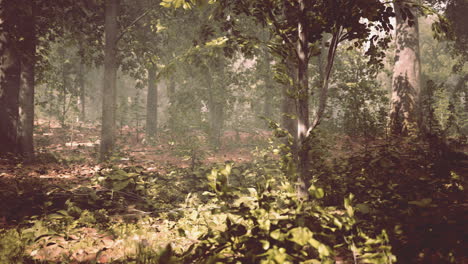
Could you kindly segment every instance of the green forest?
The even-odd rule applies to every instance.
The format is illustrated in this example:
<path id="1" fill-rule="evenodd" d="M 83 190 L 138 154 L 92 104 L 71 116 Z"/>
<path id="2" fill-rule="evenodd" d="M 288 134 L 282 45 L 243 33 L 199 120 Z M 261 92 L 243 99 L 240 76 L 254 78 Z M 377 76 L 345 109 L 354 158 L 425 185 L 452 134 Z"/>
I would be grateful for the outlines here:
<path id="1" fill-rule="evenodd" d="M 0 264 L 88 263 L 145 264 L 155 263 L 244 264 L 392 264 L 468 264 L 468 30 L 468 0 L 0 0 Z"/>

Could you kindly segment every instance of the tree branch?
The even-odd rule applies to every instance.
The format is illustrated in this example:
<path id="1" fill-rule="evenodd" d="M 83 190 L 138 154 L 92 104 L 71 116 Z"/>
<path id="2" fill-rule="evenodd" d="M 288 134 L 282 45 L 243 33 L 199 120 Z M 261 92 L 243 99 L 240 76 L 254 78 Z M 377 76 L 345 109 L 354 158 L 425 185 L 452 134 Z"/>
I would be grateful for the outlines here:
<path id="1" fill-rule="evenodd" d="M 328 53 L 326 70 L 322 85 L 319 103 L 319 107 L 314 121 L 307 131 L 307 135 L 310 135 L 311 131 L 317 127 L 320 123 L 324 113 L 325 112 L 327 96 L 328 96 L 329 82 L 330 77 L 332 68 L 336 54 L 337 49 L 340 42 L 340 37 L 342 33 L 342 28 L 340 25 L 339 28 L 334 32 Z"/>
<path id="2" fill-rule="evenodd" d="M 148 15 L 151 10 L 147 10 L 139 16 L 128 26 L 123 30 L 117 38 L 116 41 L 117 43 L 129 30 L 129 29 L 137 23 L 143 18 L 147 15 Z"/>

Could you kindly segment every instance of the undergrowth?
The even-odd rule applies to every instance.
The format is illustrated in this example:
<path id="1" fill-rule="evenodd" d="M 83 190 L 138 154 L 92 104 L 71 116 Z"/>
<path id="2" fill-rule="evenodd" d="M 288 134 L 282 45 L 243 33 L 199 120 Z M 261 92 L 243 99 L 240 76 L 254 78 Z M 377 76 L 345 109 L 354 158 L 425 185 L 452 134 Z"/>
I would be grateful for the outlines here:
<path id="1" fill-rule="evenodd" d="M 453 152 L 435 152 L 423 142 L 389 142 L 364 149 L 350 158 L 333 157 L 327 153 L 327 142 L 314 142 L 312 138 L 312 185 L 309 190 L 312 198 L 308 201 L 298 200 L 292 183 L 294 171 L 286 144 L 272 145 L 266 150 L 256 149 L 254 162 L 239 164 L 228 162 L 214 166 L 199 165 L 185 169 L 173 167 L 167 168 L 168 173 L 155 172 L 141 166 L 119 166 L 112 164 L 102 167 L 87 184 L 66 186 L 23 177 L 7 180 L 3 179 L 0 196 L 2 203 L 1 216 L 5 223 L 0 229 L 0 263 L 252 263 L 334 263 L 340 261 L 347 263 L 462 263 L 466 254 L 466 204 L 463 154 Z"/>

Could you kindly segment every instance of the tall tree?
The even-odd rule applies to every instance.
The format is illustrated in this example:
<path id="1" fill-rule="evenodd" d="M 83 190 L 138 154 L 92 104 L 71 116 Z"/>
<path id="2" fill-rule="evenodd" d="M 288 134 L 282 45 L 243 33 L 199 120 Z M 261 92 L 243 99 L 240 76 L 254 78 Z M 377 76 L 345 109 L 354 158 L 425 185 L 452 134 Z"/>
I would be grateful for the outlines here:
<path id="1" fill-rule="evenodd" d="M 12 153 L 16 154 L 18 150 L 17 145 L 17 136 L 19 108 L 20 74 L 20 59 L 16 45 L 14 31 L 17 25 L 16 11 L 12 2 L 8 0 L 0 0 L 0 154 Z"/>
<path id="2" fill-rule="evenodd" d="M 80 60 L 78 68 L 77 84 L 79 89 L 80 103 L 80 118 L 81 122 L 85 122 L 86 120 L 86 96 L 85 75 L 85 69 L 84 54 L 85 52 L 83 46 L 80 41 L 79 48 L 79 49 L 78 53 L 80 57 Z"/>
<path id="3" fill-rule="evenodd" d="M 416 8 L 408 5 L 401 1 L 396 1 L 394 4 L 396 16 L 396 33 L 395 42 L 396 48 L 394 69 L 393 70 L 390 121 L 390 127 L 392 134 L 397 135 L 409 134 L 411 130 L 417 129 L 419 120 L 419 99 L 421 88 L 419 38 L 419 28 Z"/>
<path id="4" fill-rule="evenodd" d="M 154 140 L 157 136 L 158 116 L 158 89 L 156 81 L 157 68 L 153 63 L 147 68 L 148 80 L 148 85 L 147 104 L 146 127 L 146 137 L 150 142 Z"/>
<path id="5" fill-rule="evenodd" d="M 116 79 L 118 67 L 117 56 L 118 27 L 117 20 L 120 0 L 105 0 L 105 40 L 104 75 L 103 86 L 102 119 L 101 141 L 100 150 L 100 159 L 103 160 L 107 159 L 111 154 L 114 149 L 116 132 L 115 129 L 116 99 Z"/>
<path id="6" fill-rule="evenodd" d="M 36 52 L 36 46 L 37 42 L 36 37 L 35 1 L 22 1 L 23 6 L 20 26 L 22 37 L 19 42 L 19 46 L 21 50 L 20 61 L 21 70 L 20 77 L 19 109 L 18 130 L 18 141 L 19 153 L 24 156 L 30 162 L 34 157 L 33 131 L 34 125 L 34 102 L 35 80 Z"/>
<path id="7" fill-rule="evenodd" d="M 373 35 L 371 28 L 384 33 L 390 31 L 391 27 L 389 18 L 393 15 L 393 10 L 387 4 L 377 0 L 367 1 L 309 1 L 303 0 L 291 1 L 269 0 L 246 0 L 226 1 L 215 1 L 219 4 L 218 13 L 214 16 L 224 20 L 233 15 L 247 15 L 253 17 L 262 24 L 270 28 L 275 37 L 276 42 L 280 39 L 283 49 L 276 52 L 286 57 L 293 55 L 297 69 L 296 105 L 297 109 L 297 142 L 298 150 L 296 154 L 299 174 L 297 182 L 299 195 L 307 197 L 310 174 L 308 170 L 309 156 L 309 139 L 312 131 L 320 122 L 323 116 L 326 101 L 322 100 L 314 121 L 310 124 L 309 115 L 309 98 L 310 94 L 308 81 L 308 65 L 311 53 L 311 46 L 316 45 L 318 40 L 322 38 L 323 33 L 330 33 L 332 37 L 328 51 L 325 78 L 322 84 L 322 94 L 326 95 L 338 44 L 344 40 L 355 41 L 357 46 L 361 46 L 366 40 L 370 40 L 370 47 L 367 53 L 374 58 L 373 62 L 380 62 L 377 58 L 382 56 L 377 47 L 387 47 L 388 41 L 379 37 L 379 33 Z M 194 0 L 165 0 L 163 6 L 188 7 L 200 1 Z"/>

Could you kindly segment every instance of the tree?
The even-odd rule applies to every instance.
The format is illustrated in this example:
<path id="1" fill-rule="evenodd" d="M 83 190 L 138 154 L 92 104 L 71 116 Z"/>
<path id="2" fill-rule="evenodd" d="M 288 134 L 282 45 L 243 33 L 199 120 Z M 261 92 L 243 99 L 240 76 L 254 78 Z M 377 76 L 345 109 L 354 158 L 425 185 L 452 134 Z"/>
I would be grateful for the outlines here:
<path id="1" fill-rule="evenodd" d="M 392 134 L 397 135 L 409 134 L 411 130 L 417 129 L 419 120 L 419 97 L 421 89 L 420 66 L 419 35 L 419 26 L 415 7 L 406 5 L 399 1 L 394 3 L 396 16 L 396 33 L 395 42 L 396 46 L 395 63 L 393 71 L 390 122 L 390 127 Z"/>
<path id="2" fill-rule="evenodd" d="M 116 132 L 115 128 L 116 94 L 116 79 L 118 66 L 117 55 L 118 26 L 117 21 L 120 0 L 105 0 L 105 46 L 103 91 L 102 116 L 101 144 L 100 147 L 100 159 L 105 160 L 110 156 L 114 148 Z"/>
<path id="3" fill-rule="evenodd" d="M 19 104 L 18 129 L 18 153 L 24 156 L 27 161 L 32 161 L 34 157 L 33 135 L 34 119 L 34 102 L 35 80 L 36 48 L 37 41 L 36 40 L 35 5 L 35 1 L 23 1 L 19 3 L 23 6 L 19 22 L 19 34 L 20 38 L 18 41 L 20 52 L 20 89 L 18 102 Z"/>
<path id="4" fill-rule="evenodd" d="M 18 131 L 19 103 L 20 81 L 20 70 L 21 62 L 19 52 L 16 46 L 15 37 L 15 30 L 17 20 L 15 16 L 17 11 L 14 4 L 8 0 L 1 0 L 0 3 L 0 146 L 0 154 L 4 154 L 11 153 L 16 154 L 18 151 L 17 145 Z"/>
<path id="5" fill-rule="evenodd" d="M 158 81 L 157 77 L 158 69 L 158 65 L 161 61 L 162 57 L 161 47 L 165 38 L 163 30 L 159 20 L 165 16 L 162 11 L 150 1 L 142 0 L 138 0 L 135 4 L 131 3 L 127 8 L 126 15 L 134 19 L 126 30 L 129 33 L 124 36 L 124 45 L 125 59 L 122 63 L 122 69 L 136 79 L 141 83 L 145 83 L 147 88 L 146 109 L 146 142 L 153 143 L 157 136 L 159 119 L 158 114 Z"/>
<path id="6" fill-rule="evenodd" d="M 229 16 L 243 14 L 254 18 L 263 25 L 270 28 L 271 32 L 276 36 L 275 41 L 284 43 L 276 48 L 276 54 L 283 54 L 284 59 L 290 56 L 294 58 L 297 71 L 297 83 L 295 89 L 295 96 L 297 111 L 297 133 L 296 144 L 298 148 L 296 154 L 299 174 L 297 178 L 298 194 L 304 198 L 308 198 L 309 162 L 309 153 L 310 147 L 308 141 L 314 128 L 318 126 L 321 122 L 326 104 L 326 97 L 333 64 L 339 43 L 346 40 L 351 41 L 355 40 L 356 46 L 361 46 L 366 41 L 370 42 L 370 47 L 366 54 L 371 56 L 373 63 L 380 63 L 379 58 L 384 55 L 377 47 L 388 47 L 388 38 L 379 38 L 379 34 L 373 34 L 371 30 L 373 28 L 380 32 L 389 32 L 392 28 L 389 18 L 394 15 L 392 8 L 377 0 L 369 1 L 308 1 L 252 0 L 230 1 L 216 1 L 218 5 L 216 17 L 225 21 Z M 322 37 L 324 33 L 330 33 L 332 37 L 329 46 L 324 78 L 321 89 L 323 95 L 313 123 L 309 119 L 309 98 L 310 94 L 308 72 L 310 56 L 320 54 L 312 51 Z M 185 1 L 173 0 L 164 0 L 163 5 L 188 8 L 194 4 L 200 4 L 198 0 Z"/>
<path id="7" fill-rule="evenodd" d="M 147 68 L 148 80 L 147 78 L 148 86 L 147 103 L 146 108 L 147 112 L 146 117 L 146 137 L 151 143 L 155 139 L 157 135 L 158 119 L 158 89 L 156 81 L 157 71 L 156 65 L 152 64 Z"/>

